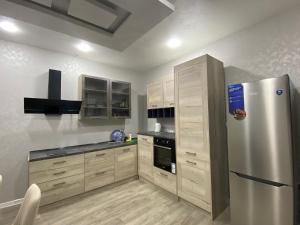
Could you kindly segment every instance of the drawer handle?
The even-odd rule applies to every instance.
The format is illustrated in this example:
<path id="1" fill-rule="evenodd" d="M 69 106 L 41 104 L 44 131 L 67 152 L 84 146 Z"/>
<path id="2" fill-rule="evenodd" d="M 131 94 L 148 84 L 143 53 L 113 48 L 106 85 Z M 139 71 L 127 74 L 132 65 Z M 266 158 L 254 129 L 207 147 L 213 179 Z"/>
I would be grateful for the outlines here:
<path id="1" fill-rule="evenodd" d="M 157 107 L 157 105 L 152 105 L 152 107 Z"/>
<path id="2" fill-rule="evenodd" d="M 197 163 L 196 162 L 192 162 L 188 160 L 186 162 L 193 165 L 197 165 Z"/>
<path id="3" fill-rule="evenodd" d="M 66 182 L 63 182 L 55 184 L 52 186 L 56 187 L 61 186 L 65 184 L 66 184 Z"/>
<path id="4" fill-rule="evenodd" d="M 174 103 L 170 103 L 170 105 L 174 105 Z"/>
<path id="5" fill-rule="evenodd" d="M 142 138 L 142 140 L 147 141 L 147 139 L 146 138 Z"/>
<path id="6" fill-rule="evenodd" d="M 100 157 L 105 155 L 105 153 L 100 153 L 102 154 L 96 154 L 96 157 Z"/>
<path id="7" fill-rule="evenodd" d="M 94 174 L 97 176 L 102 175 L 106 173 L 106 171 L 101 171 L 103 172 L 98 172 Z"/>
<path id="8" fill-rule="evenodd" d="M 190 152 L 186 152 L 186 154 L 196 156 L 198 154 Z"/>
<path id="9" fill-rule="evenodd" d="M 128 149 L 123 149 L 123 152 L 127 152 L 130 151 L 130 148 L 126 148 Z"/>
<path id="10" fill-rule="evenodd" d="M 52 175 L 61 175 L 66 173 L 66 171 L 62 171 L 62 172 L 55 173 Z"/>
<path id="11" fill-rule="evenodd" d="M 60 161 L 52 163 L 54 164 L 54 165 L 66 163 L 65 159 L 64 161 Z"/>
<path id="12" fill-rule="evenodd" d="M 160 175 L 166 177 L 168 177 L 168 175 L 160 172 Z"/>

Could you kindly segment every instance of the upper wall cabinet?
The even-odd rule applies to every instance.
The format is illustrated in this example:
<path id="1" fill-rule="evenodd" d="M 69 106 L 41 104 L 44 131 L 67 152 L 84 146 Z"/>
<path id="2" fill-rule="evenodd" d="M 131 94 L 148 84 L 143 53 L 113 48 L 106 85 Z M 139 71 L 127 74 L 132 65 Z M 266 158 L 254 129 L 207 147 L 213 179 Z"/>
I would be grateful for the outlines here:
<path id="1" fill-rule="evenodd" d="M 130 83 L 118 81 L 111 81 L 111 117 L 116 118 L 130 118 L 130 114 L 131 114 L 130 110 L 131 100 L 131 87 Z"/>
<path id="2" fill-rule="evenodd" d="M 158 81 L 154 82 L 147 85 L 147 95 L 148 109 L 163 108 L 175 107 L 174 106 L 174 79 L 164 79 L 166 80 Z"/>
<path id="3" fill-rule="evenodd" d="M 81 75 L 79 82 L 79 94 L 82 100 L 82 107 L 80 115 L 82 119 L 98 119 L 121 118 L 131 118 L 131 84 L 126 82 L 120 81 L 116 81 L 103 78 L 89 76 L 85 75 Z"/>
<path id="4" fill-rule="evenodd" d="M 163 89 L 163 83 L 160 81 L 156 82 L 154 82 L 147 85 L 147 101 L 148 109 L 158 108 L 162 108 L 164 106 Z"/>
<path id="5" fill-rule="evenodd" d="M 100 119 L 108 119 L 109 115 L 109 80 L 102 78 L 97 78 L 83 75 L 80 77 L 79 88 L 81 85 L 80 92 L 80 96 L 82 100 L 82 106 L 80 114 L 81 118 Z"/>
<path id="6" fill-rule="evenodd" d="M 174 102 L 174 79 L 167 79 L 163 81 L 164 95 L 164 107 L 174 107 L 175 103 Z"/>

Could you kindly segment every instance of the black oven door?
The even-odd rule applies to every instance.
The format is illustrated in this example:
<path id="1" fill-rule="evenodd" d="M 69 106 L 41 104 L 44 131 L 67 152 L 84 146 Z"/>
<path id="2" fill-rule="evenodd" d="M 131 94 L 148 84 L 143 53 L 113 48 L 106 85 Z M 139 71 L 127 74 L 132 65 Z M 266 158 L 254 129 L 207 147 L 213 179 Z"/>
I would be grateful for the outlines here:
<path id="1" fill-rule="evenodd" d="M 154 145 L 154 166 L 172 173 L 176 174 L 176 166 L 175 153 L 174 149 L 167 147 L 156 145 Z"/>

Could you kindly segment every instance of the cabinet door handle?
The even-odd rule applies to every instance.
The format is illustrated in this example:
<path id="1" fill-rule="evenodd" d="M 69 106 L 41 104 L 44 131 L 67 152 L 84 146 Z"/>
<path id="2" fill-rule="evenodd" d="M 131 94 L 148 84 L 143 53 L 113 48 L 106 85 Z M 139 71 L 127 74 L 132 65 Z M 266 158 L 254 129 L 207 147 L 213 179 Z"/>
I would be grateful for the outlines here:
<path id="1" fill-rule="evenodd" d="M 63 182 L 55 184 L 52 186 L 55 187 L 61 186 L 65 184 L 66 184 L 66 182 Z"/>
<path id="2" fill-rule="evenodd" d="M 61 175 L 66 173 L 66 171 L 61 171 L 63 172 L 59 172 L 52 174 L 56 176 L 57 175 Z"/>
<path id="3" fill-rule="evenodd" d="M 168 177 L 168 175 L 160 172 L 160 175 L 166 177 Z"/>
<path id="4" fill-rule="evenodd" d="M 130 151 L 130 148 L 126 148 L 128 149 L 123 149 L 123 152 L 127 152 Z"/>
<path id="5" fill-rule="evenodd" d="M 100 153 L 102 154 L 96 154 L 96 157 L 100 157 L 105 155 L 105 153 Z"/>
<path id="6" fill-rule="evenodd" d="M 62 164 L 67 162 L 65 160 L 63 161 L 54 162 L 53 165 Z"/>
<path id="7" fill-rule="evenodd" d="M 152 105 L 152 107 L 157 107 L 157 105 Z"/>
<path id="8" fill-rule="evenodd" d="M 198 154 L 190 152 L 186 152 L 186 154 L 196 156 Z"/>
<path id="9" fill-rule="evenodd" d="M 142 140 L 147 141 L 147 139 L 146 138 L 142 138 Z"/>
<path id="10" fill-rule="evenodd" d="M 174 103 L 170 103 L 171 106 L 175 104 Z"/>
<path id="11" fill-rule="evenodd" d="M 186 162 L 193 165 L 197 165 L 197 163 L 196 162 L 192 162 L 188 160 L 186 160 Z"/>
<path id="12" fill-rule="evenodd" d="M 106 173 L 106 171 L 101 171 L 103 172 L 98 172 L 94 174 L 97 176 L 102 175 Z"/>

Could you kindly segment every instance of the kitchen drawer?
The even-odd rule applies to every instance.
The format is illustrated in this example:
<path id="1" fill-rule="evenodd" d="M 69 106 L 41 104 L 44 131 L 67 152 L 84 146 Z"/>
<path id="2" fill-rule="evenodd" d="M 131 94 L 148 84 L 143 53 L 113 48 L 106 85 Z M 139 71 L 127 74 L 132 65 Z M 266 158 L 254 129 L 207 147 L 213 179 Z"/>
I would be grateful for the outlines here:
<path id="1" fill-rule="evenodd" d="M 172 174 L 158 168 L 154 167 L 154 183 L 164 189 L 174 194 L 177 194 L 177 188 L 176 181 L 177 183 L 176 176 L 177 175 Z"/>
<path id="2" fill-rule="evenodd" d="M 75 164 L 77 165 L 73 165 L 65 167 L 55 169 L 51 169 L 40 171 L 30 173 L 29 178 L 29 183 L 31 184 L 35 183 L 37 184 L 62 178 L 84 173 L 84 165 L 82 164 Z"/>
<path id="3" fill-rule="evenodd" d="M 178 195 L 182 198 L 210 212 L 211 210 L 211 185 L 210 172 L 204 164 L 202 169 L 200 169 L 187 163 L 181 163 L 177 163 L 178 179 Z"/>
<path id="4" fill-rule="evenodd" d="M 103 170 L 112 169 L 114 168 L 114 151 L 113 149 L 109 149 L 109 150 L 98 151 L 85 154 L 85 172 L 99 171 Z"/>
<path id="5" fill-rule="evenodd" d="M 187 151 L 183 152 L 178 152 L 177 155 L 177 162 L 179 162 L 196 168 L 205 170 L 209 171 L 210 169 L 210 165 L 209 160 L 204 157 L 201 158 L 198 153 L 196 153 L 190 150 L 189 152 Z"/>
<path id="6" fill-rule="evenodd" d="M 89 191 L 106 185 L 110 184 L 114 182 L 114 170 L 112 169 L 108 170 L 96 171 L 93 172 L 85 173 L 85 191 Z"/>
<path id="7" fill-rule="evenodd" d="M 115 180 L 117 181 L 121 180 L 137 175 L 137 148 L 135 144 L 134 146 L 126 147 L 119 148 L 115 149 Z"/>
<path id="8" fill-rule="evenodd" d="M 52 159 L 43 160 L 31 162 L 29 164 L 29 173 L 31 173 L 39 171 L 43 171 L 51 169 L 55 169 L 65 167 L 74 165 L 79 164 L 83 164 L 84 162 L 84 155 L 82 154 L 78 154 L 78 155 L 62 157 L 60 157 Z"/>
<path id="9" fill-rule="evenodd" d="M 38 185 L 41 190 L 42 194 L 41 205 L 45 205 L 64 199 L 84 192 L 84 176 L 85 175 L 81 174 L 80 175 L 70 176 L 72 177 L 63 178 L 43 183 Z"/>
<path id="10" fill-rule="evenodd" d="M 153 138 L 152 136 L 138 135 L 138 144 L 141 144 L 139 143 L 143 144 L 147 144 L 147 143 L 151 145 L 153 144 Z"/>

